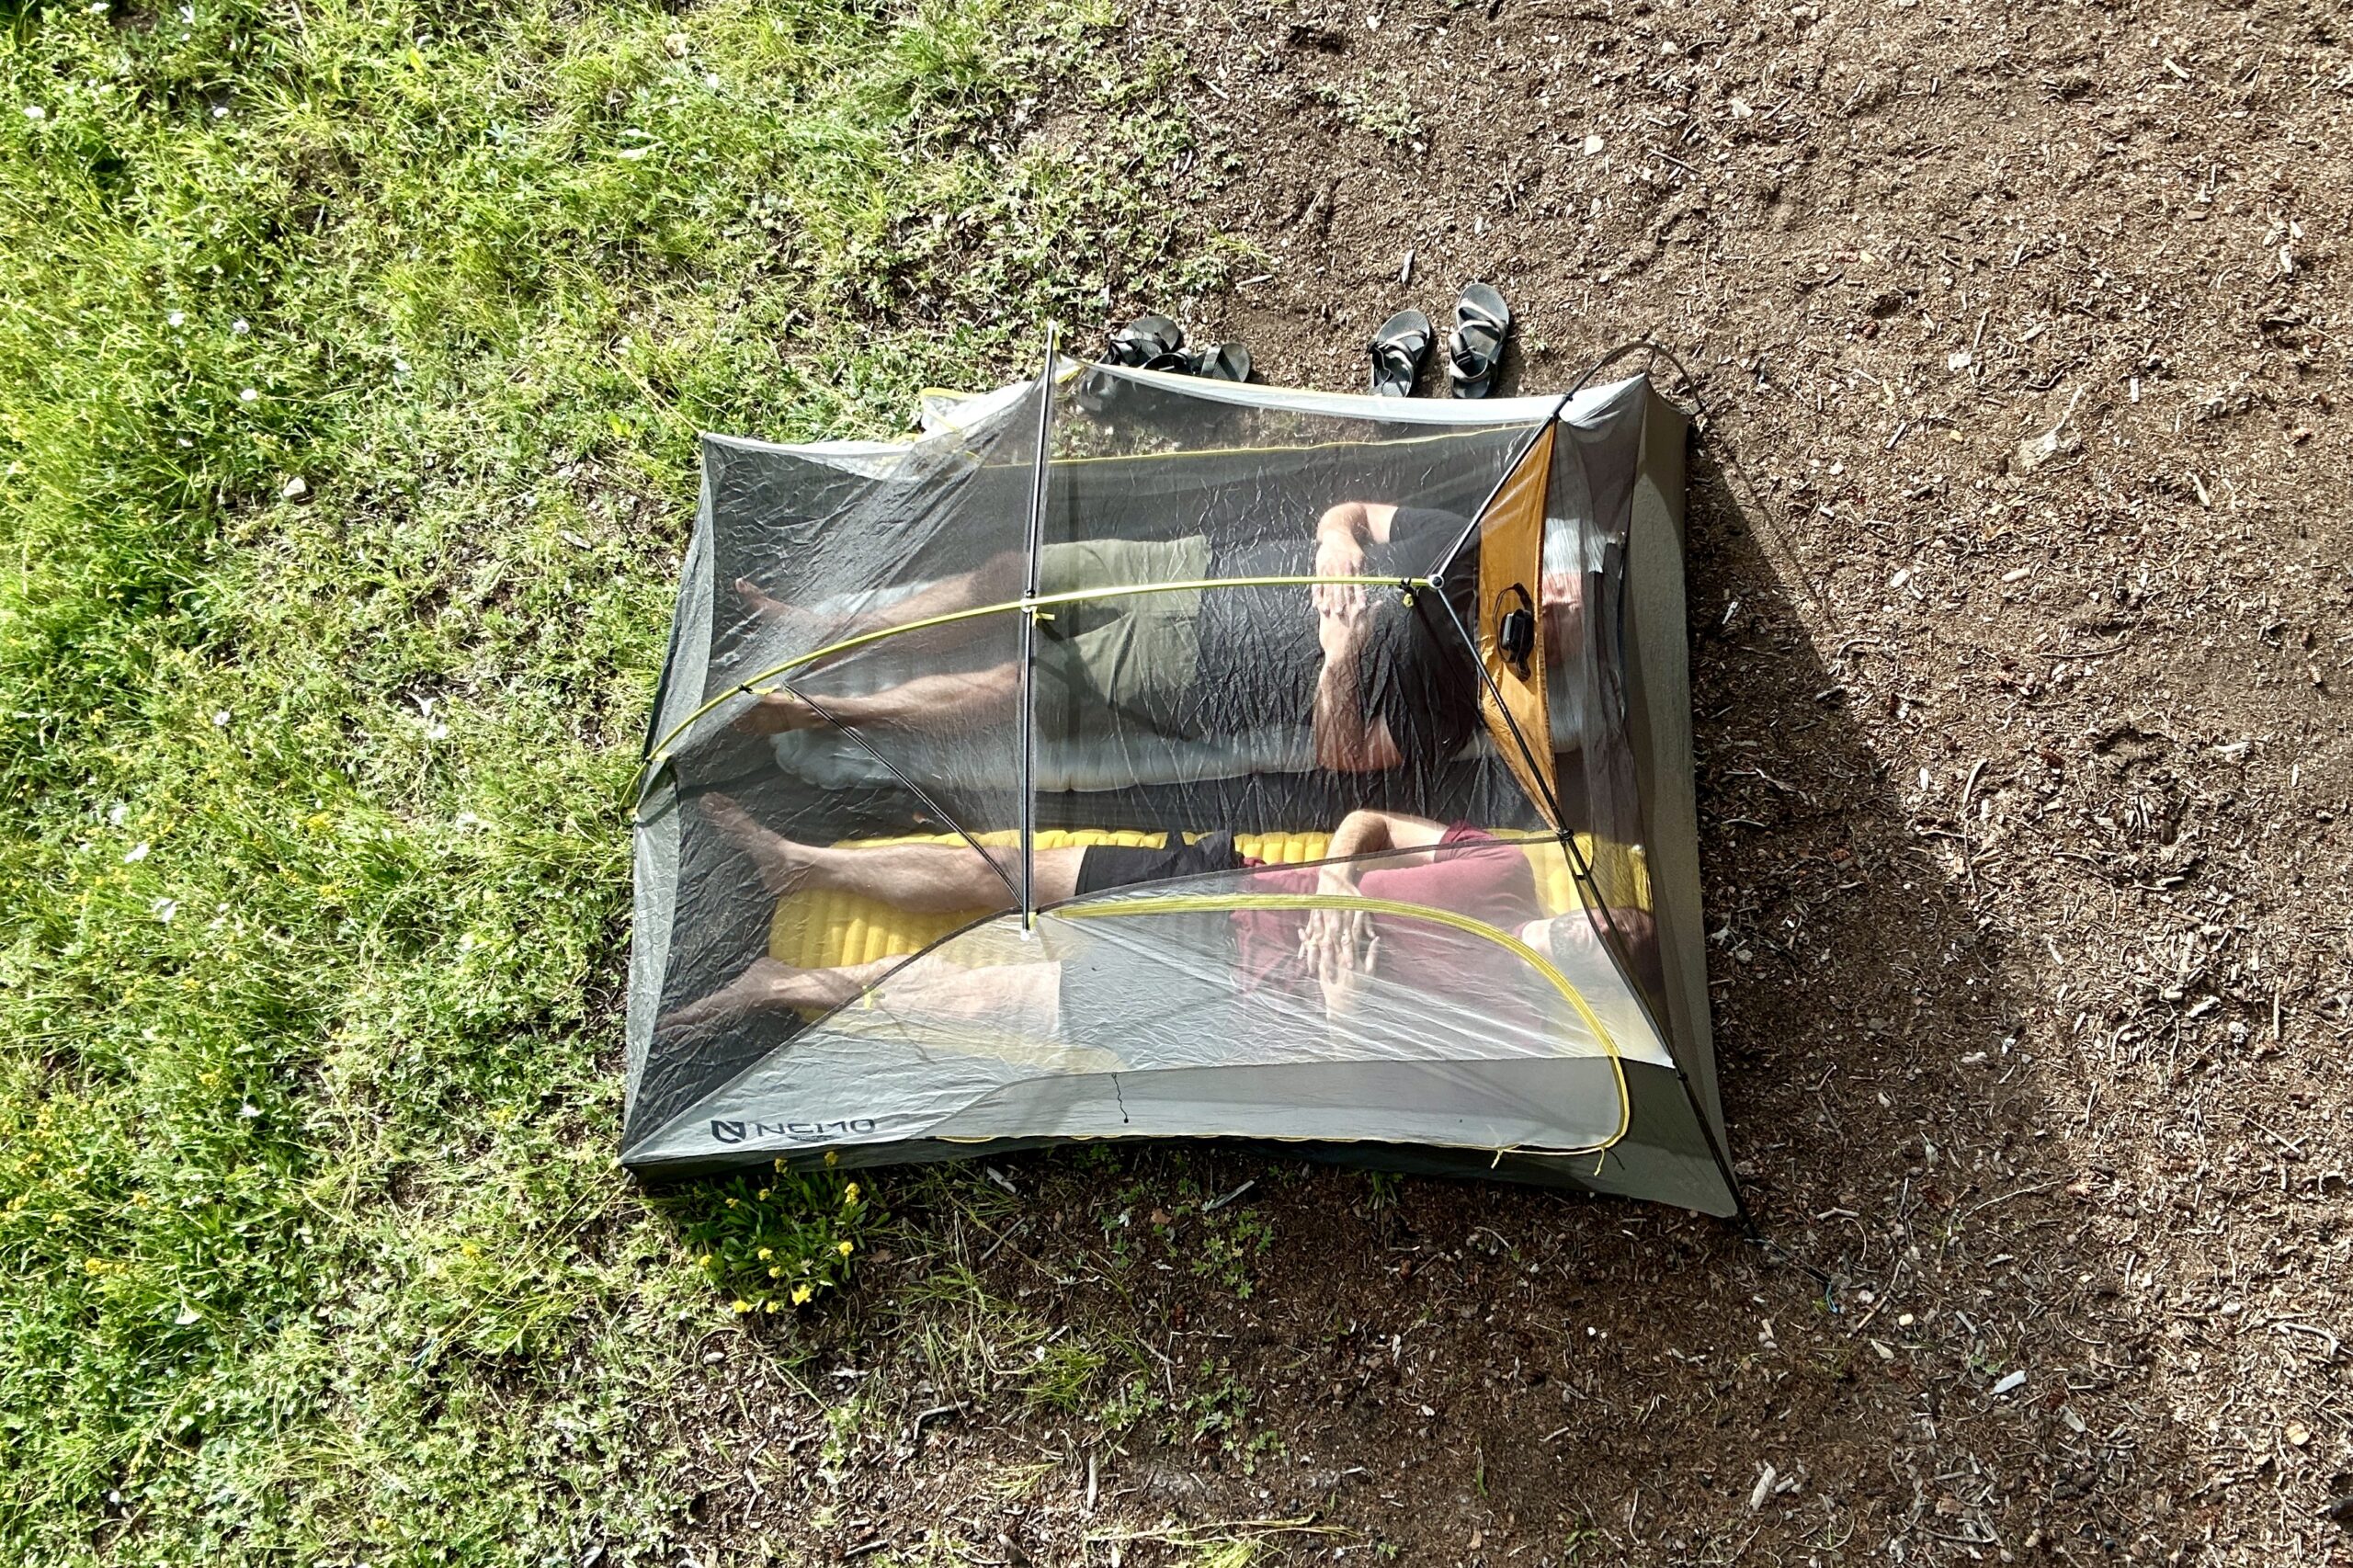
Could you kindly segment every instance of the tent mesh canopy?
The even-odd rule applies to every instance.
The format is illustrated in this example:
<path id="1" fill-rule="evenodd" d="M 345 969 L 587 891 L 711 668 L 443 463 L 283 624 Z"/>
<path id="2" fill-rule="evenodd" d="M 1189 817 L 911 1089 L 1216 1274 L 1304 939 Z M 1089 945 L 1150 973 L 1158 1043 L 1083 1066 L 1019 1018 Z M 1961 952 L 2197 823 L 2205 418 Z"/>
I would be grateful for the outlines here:
<path id="1" fill-rule="evenodd" d="M 1641 378 L 1556 399 L 1415 403 L 1243 386 L 1048 358 L 1040 380 L 938 404 L 917 440 L 782 446 L 707 436 L 701 503 L 649 737 L 638 821 L 625 1164 L 680 1175 L 751 1160 L 901 1162 L 1080 1138 L 1244 1136 L 1399 1168 L 1482 1171 L 1733 1211 L 1708 1030 L 1692 808 L 1680 536 L 1685 420 Z"/>

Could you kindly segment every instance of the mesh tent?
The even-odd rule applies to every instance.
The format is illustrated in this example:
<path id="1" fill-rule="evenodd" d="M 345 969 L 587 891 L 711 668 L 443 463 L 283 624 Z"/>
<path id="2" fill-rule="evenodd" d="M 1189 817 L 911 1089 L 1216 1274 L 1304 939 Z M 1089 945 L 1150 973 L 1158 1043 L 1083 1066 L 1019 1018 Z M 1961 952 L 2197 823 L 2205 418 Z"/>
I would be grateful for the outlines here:
<path id="1" fill-rule="evenodd" d="M 1693 807 L 1681 542 L 1686 418 L 1640 377 L 1562 398 L 1418 402 L 1329 395 L 1084 365 L 1049 355 L 1038 381 L 926 404 L 926 434 L 909 442 L 778 445 L 706 436 L 702 496 L 649 734 L 638 815 L 623 1163 L 645 1176 L 688 1175 L 753 1161 L 904 1163 L 1089 1138 L 1248 1137 L 1394 1169 L 1485 1174 L 1735 1212 L 1711 1046 Z"/>

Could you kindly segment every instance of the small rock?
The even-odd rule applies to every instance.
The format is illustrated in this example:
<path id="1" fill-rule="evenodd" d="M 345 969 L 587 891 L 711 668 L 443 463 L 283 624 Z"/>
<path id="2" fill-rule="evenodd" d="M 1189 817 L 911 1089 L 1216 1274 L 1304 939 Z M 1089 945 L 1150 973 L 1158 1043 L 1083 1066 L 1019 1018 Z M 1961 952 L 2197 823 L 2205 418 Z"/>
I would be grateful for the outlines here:
<path id="1" fill-rule="evenodd" d="M 2071 420 L 2083 394 L 2083 389 L 2079 387 L 2058 420 L 2050 430 L 2019 442 L 2012 454 L 2012 471 L 2023 477 L 2060 457 L 2075 455 L 2083 449 L 2080 436 L 2071 428 Z"/>
<path id="2" fill-rule="evenodd" d="M 298 475 L 289 478 L 281 489 L 281 498 L 289 500 L 298 500 L 309 494 L 309 488 L 304 479 Z"/>
<path id="3" fill-rule="evenodd" d="M 1603 152 L 1606 145 L 1604 138 L 1597 133 L 1589 133 L 1583 142 L 1583 151 L 1586 156 L 1598 155 Z"/>
<path id="4" fill-rule="evenodd" d="M 2013 453 L 2013 469 L 2019 474 L 2029 474 L 2060 457 L 2075 455 L 2081 450 L 2081 442 L 2063 426 L 2018 443 Z"/>
<path id="5" fill-rule="evenodd" d="M 1993 1385 L 1991 1392 L 1995 1397 L 2006 1395 L 2023 1387 L 2027 1380 L 2027 1374 L 2022 1370 L 2015 1370 L 2005 1375 Z"/>

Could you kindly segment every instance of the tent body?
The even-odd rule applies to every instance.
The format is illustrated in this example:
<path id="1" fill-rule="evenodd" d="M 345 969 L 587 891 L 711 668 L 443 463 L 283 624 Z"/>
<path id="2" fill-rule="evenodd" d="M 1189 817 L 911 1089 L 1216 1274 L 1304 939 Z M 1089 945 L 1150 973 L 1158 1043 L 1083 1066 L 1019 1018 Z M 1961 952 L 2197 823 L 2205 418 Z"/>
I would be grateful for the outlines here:
<path id="1" fill-rule="evenodd" d="M 1240 1137 L 1390 1168 L 1492 1175 L 1734 1212 L 1710 1036 L 1694 813 L 1681 538 L 1687 421 L 1641 378 L 1556 399 L 1420 403 L 1322 394 L 1083 366 L 1051 356 L 1040 379 L 957 402 L 916 441 L 780 446 L 708 436 L 702 498 L 652 724 L 636 837 L 624 1164 L 651 1177 L 763 1161 L 894 1164 L 1095 1138 Z M 1158 851 L 1150 875 L 1070 877 L 1079 851 L 1090 869 Z M 1363 837 L 1363 812 L 1430 827 Z"/>

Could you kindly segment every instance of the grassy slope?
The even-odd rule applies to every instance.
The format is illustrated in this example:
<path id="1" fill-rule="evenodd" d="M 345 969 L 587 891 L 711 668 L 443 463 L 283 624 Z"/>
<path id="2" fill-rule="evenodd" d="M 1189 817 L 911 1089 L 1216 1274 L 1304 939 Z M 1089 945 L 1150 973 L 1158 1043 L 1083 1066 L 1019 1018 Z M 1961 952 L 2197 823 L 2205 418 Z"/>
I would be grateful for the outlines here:
<path id="1" fill-rule="evenodd" d="M 789 437 L 903 424 L 917 386 L 1026 358 L 1047 313 L 1083 322 L 1138 277 L 1181 288 L 1127 181 L 1179 147 L 1150 83 L 1099 78 L 1098 15 L 1003 0 L 902 13 L 821 0 L 663 9 L 199 0 L 153 12 L 62 5 L 0 10 L 0 870 L 12 892 L 0 939 L 0 1557 L 11 1562 L 573 1561 L 587 1540 L 655 1541 L 671 1520 L 660 1369 L 727 1298 L 692 1263 L 708 1245 L 722 1273 L 764 1239 L 825 1262 L 857 1224 L 831 1211 L 742 1222 L 715 1199 L 681 1226 L 630 1201 L 611 1167 L 619 964 L 626 906 L 625 790 L 692 496 L 695 428 Z M 1061 152 L 1021 134 L 1038 87 L 1118 109 L 1119 136 Z"/>

